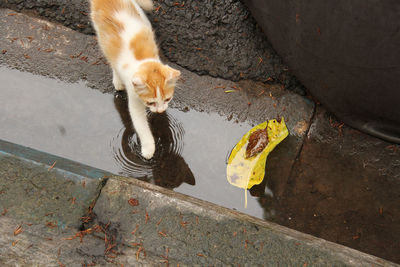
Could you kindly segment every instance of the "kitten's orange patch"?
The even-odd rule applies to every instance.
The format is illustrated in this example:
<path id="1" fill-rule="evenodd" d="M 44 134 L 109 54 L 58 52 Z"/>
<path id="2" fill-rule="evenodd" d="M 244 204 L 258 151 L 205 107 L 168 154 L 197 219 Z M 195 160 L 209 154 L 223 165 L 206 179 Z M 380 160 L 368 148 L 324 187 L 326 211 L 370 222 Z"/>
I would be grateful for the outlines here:
<path id="1" fill-rule="evenodd" d="M 91 0 L 92 8 L 92 18 L 100 29 L 100 31 L 109 34 L 118 34 L 123 31 L 124 28 L 122 23 L 116 18 L 115 19 L 115 14 L 120 11 L 129 11 L 136 15 L 138 15 L 137 11 L 131 3 L 120 0 Z"/>
<path id="2" fill-rule="evenodd" d="M 143 29 L 143 30 L 139 32 L 136 36 L 131 39 L 130 43 L 130 47 L 131 51 L 135 54 L 136 59 L 141 60 L 148 58 L 158 58 L 158 50 L 156 44 L 154 40 L 154 35 L 151 29 Z"/>
<path id="3" fill-rule="evenodd" d="M 120 35 L 111 35 L 110 36 L 106 36 L 104 42 L 103 47 L 104 53 L 112 65 L 116 64 L 119 55 L 122 47 Z M 99 39 L 103 41 L 103 38 Z"/>

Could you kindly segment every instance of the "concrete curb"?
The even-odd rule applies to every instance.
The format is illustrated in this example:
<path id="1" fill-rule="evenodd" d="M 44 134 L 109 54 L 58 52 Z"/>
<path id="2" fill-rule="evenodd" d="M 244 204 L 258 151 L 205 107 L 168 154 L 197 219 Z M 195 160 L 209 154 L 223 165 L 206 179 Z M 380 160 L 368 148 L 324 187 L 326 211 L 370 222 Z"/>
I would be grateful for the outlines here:
<path id="1" fill-rule="evenodd" d="M 230 265 L 234 264 L 274 266 L 278 265 L 291 266 L 306 265 L 363 266 L 369 265 L 378 266 L 398 266 L 392 263 L 364 253 L 308 235 L 200 200 L 131 178 L 110 176 L 102 189 L 93 210 L 95 215 L 93 223 L 103 226 L 107 224 L 115 237 L 116 243 L 126 254 L 114 260 L 128 264 L 138 261 L 145 265 L 151 262 L 153 264 L 165 254 L 165 248 L 169 249 L 169 264 L 178 263 L 182 266 L 201 264 Z M 55 158 L 58 163 L 53 168 L 55 172 L 59 167 L 67 179 L 72 175 L 82 177 L 82 171 L 92 177 L 85 176 L 91 179 L 97 178 L 91 174 L 105 174 L 107 173 L 71 161 L 2 141 L 1 152 L 3 165 L 4 154 L 19 161 L 19 166 L 34 163 L 47 173 L 50 179 L 52 172 L 48 171 L 50 162 Z M 74 228 L 69 228 L 59 232 L 46 233 L 51 240 L 71 235 Z M 135 252 L 136 248 L 131 245 L 140 243 L 149 256 L 137 258 Z M 46 227 L 36 226 L 45 224 L 39 220 L 35 222 L 32 228 L 39 232 L 47 231 Z M 86 244 L 89 254 L 97 242 L 90 236 Z M 28 221 L 27 217 L 20 215 L 6 215 L 18 221 Z M 68 245 L 64 253 L 76 253 L 77 247 Z M 139 204 L 134 208 L 128 201 L 133 195 Z M 24 240 L 29 240 L 33 234 L 39 235 L 32 230 Z M 11 248 L 10 239 L 1 241 Z M 134 225 L 139 225 L 137 233 L 133 235 Z M 12 223 L 8 220 L 2 219 L 6 226 Z M 43 202 L 42 209 L 46 209 L 47 204 Z M 178 223 L 185 220 L 185 226 Z M 22 258 L 28 265 L 29 260 Z M 135 208 L 138 212 L 132 213 Z M 6 257 L 1 257 L 4 262 Z M 97 263 L 101 262 L 97 257 Z"/>
<path id="2" fill-rule="evenodd" d="M 85 214 L 90 204 L 95 201 L 105 180 L 109 173 L 74 162 L 69 160 L 32 149 L 0 140 L 0 165 L 1 181 L 0 207 L 3 213 L 14 218 L 24 219 L 34 223 L 50 224 L 62 228 L 60 229 L 78 228 L 81 224 L 80 218 Z"/>
<path id="3" fill-rule="evenodd" d="M 193 222 L 194 232 L 210 232 L 209 237 L 203 237 L 198 240 L 193 240 L 201 250 L 207 253 L 212 260 L 198 263 L 205 264 L 213 264 L 225 257 L 232 260 L 228 264 L 260 265 L 264 264 L 272 266 L 278 263 L 288 267 L 300 264 L 315 265 L 339 265 L 362 266 L 370 265 L 397 266 L 392 263 L 364 253 L 330 242 L 266 221 L 204 201 L 137 180 L 121 177 L 113 177 L 108 182 L 94 210 L 100 220 L 102 213 L 122 218 L 123 208 L 114 213 L 102 203 L 105 199 L 110 200 L 109 193 L 118 188 L 130 188 L 126 191 L 121 190 L 122 197 L 135 196 L 145 207 L 149 214 L 152 213 L 152 222 L 156 222 L 167 217 L 173 212 L 183 216 L 185 221 Z M 223 248 L 224 257 L 212 250 L 216 247 L 221 249 L 222 244 L 235 244 L 231 247 L 227 246 Z M 241 230 L 245 232 L 242 242 L 235 241 L 235 232 Z M 138 220 L 131 219 L 129 226 L 144 223 L 145 216 Z M 235 262 L 234 259 L 241 253 L 247 253 L 243 262 Z M 124 234 L 130 241 L 139 241 L 141 237 L 132 238 L 131 232 Z M 194 222 L 197 216 L 205 225 L 195 227 Z M 151 234 L 147 231 L 141 235 L 144 243 L 146 238 L 151 239 Z M 173 239 L 175 233 L 178 241 L 182 239 L 170 228 L 169 236 Z M 149 247 L 150 252 L 156 245 L 153 241 Z M 246 240 L 244 236 L 248 239 L 248 252 L 246 248 Z M 125 208 L 131 209 L 125 200 Z M 258 244 L 267 249 L 257 248 Z M 120 228 L 125 223 L 121 219 Z M 232 237 L 225 235 L 231 231 Z M 164 227 L 168 228 L 170 224 L 166 223 Z M 161 229 L 160 224 L 154 228 Z M 191 230 L 185 229 L 187 234 Z M 189 254 L 185 257 L 191 258 Z M 185 241 L 190 244 L 189 240 Z M 185 250 L 189 250 L 188 246 Z"/>

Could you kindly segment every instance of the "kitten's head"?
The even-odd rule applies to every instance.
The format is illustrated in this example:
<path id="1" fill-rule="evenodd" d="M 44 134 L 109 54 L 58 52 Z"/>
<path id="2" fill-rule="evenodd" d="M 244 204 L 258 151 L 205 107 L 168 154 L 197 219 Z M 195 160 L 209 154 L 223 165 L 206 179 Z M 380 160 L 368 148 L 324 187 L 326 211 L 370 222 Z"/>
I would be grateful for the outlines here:
<path id="1" fill-rule="evenodd" d="M 176 82 L 180 75 L 181 72 L 159 62 L 153 61 L 145 62 L 140 65 L 132 80 L 133 85 L 137 93 L 145 105 L 153 112 L 161 113 L 166 110 L 171 99 L 172 99 Z"/>

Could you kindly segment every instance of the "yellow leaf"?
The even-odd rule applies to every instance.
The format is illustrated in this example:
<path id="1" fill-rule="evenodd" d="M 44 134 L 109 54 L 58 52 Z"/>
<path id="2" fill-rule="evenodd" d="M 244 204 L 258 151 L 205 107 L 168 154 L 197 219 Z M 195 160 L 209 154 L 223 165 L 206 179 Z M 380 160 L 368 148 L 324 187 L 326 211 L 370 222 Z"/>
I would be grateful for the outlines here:
<path id="1" fill-rule="evenodd" d="M 229 183 L 237 187 L 245 189 L 249 189 L 253 186 L 261 183 L 264 178 L 266 161 L 268 154 L 283 140 L 287 137 L 289 133 L 283 118 L 282 117 L 281 121 L 273 120 L 266 121 L 254 127 L 242 137 L 242 138 L 236 145 L 229 156 L 227 168 L 227 179 Z M 252 133 L 258 130 L 267 128 L 268 143 L 264 149 L 259 153 L 249 158 L 246 158 L 246 149 L 249 142 L 249 138 Z"/>

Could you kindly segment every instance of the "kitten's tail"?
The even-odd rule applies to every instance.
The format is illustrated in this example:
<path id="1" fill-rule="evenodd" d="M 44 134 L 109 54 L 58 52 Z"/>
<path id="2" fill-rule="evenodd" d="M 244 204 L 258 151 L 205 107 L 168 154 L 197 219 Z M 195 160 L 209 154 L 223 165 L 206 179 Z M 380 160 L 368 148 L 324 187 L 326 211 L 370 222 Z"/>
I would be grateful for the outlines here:
<path id="1" fill-rule="evenodd" d="M 150 11 L 153 10 L 153 1 L 151 0 L 136 0 L 137 4 L 141 7 L 146 11 Z"/>

